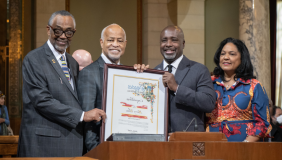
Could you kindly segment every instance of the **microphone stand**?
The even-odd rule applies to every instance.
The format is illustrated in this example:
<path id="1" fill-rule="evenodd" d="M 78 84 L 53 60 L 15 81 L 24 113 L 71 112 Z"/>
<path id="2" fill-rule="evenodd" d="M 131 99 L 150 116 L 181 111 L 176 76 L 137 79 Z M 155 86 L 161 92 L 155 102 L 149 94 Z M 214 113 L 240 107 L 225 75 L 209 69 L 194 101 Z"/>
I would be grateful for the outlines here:
<path id="1" fill-rule="evenodd" d="M 196 133 L 198 130 L 197 121 L 195 117 L 194 117 L 190 123 L 184 131 L 183 129 L 183 132 L 187 132 L 188 128 L 189 128 L 193 121 L 195 121 L 194 130 Z"/>

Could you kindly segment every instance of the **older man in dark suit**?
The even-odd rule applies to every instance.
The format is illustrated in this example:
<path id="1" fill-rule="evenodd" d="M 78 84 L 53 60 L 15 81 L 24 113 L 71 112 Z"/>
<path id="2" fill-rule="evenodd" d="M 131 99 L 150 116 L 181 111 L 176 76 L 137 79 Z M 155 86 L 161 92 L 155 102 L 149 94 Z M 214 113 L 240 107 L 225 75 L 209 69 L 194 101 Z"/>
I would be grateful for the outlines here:
<path id="1" fill-rule="evenodd" d="M 28 53 L 24 59 L 22 68 L 23 78 L 23 113 L 19 138 L 18 151 L 18 157 L 69 157 L 82 156 L 83 148 L 83 138 L 81 122 L 99 121 L 106 118 L 104 113 L 96 109 L 87 112 L 83 112 L 79 103 L 76 88 L 76 82 L 78 74 L 78 63 L 64 50 L 68 47 L 75 32 L 75 19 L 68 11 L 56 11 L 50 18 L 47 27 L 48 41 L 42 46 Z"/>
<path id="2" fill-rule="evenodd" d="M 84 111 L 88 111 L 94 108 L 98 109 L 102 112 L 101 108 L 102 102 L 102 97 L 103 89 L 102 91 L 103 83 L 103 76 L 104 64 L 107 63 L 120 65 L 120 57 L 124 54 L 126 46 L 127 41 L 126 40 L 126 34 L 122 27 L 116 24 L 111 24 L 103 29 L 101 35 L 100 44 L 102 49 L 102 53 L 100 57 L 94 62 L 80 71 L 78 79 L 78 96 L 81 101 L 81 104 Z M 88 151 L 94 148 L 99 144 L 100 136 L 100 129 L 101 123 L 97 122 L 98 123 L 85 123 L 85 144 Z"/>
<path id="3" fill-rule="evenodd" d="M 161 31 L 160 40 L 160 50 L 162 55 L 164 59 L 155 69 L 163 70 L 168 71 L 163 76 L 163 82 L 165 86 L 169 88 L 169 98 L 170 103 L 169 110 L 169 132 L 182 131 L 187 129 L 187 131 L 196 131 L 195 126 L 195 122 L 197 122 L 197 131 L 205 131 L 204 114 L 206 112 L 210 112 L 215 108 L 216 95 L 212 83 L 208 69 L 203 65 L 199 63 L 189 60 L 186 56 L 183 55 L 183 50 L 185 46 L 184 34 L 181 28 L 177 26 L 168 26 Z M 135 69 L 142 70 L 146 68 L 144 65 L 134 65 Z M 196 121 L 192 122 L 195 117 Z M 189 128 L 186 127 L 191 123 Z"/>

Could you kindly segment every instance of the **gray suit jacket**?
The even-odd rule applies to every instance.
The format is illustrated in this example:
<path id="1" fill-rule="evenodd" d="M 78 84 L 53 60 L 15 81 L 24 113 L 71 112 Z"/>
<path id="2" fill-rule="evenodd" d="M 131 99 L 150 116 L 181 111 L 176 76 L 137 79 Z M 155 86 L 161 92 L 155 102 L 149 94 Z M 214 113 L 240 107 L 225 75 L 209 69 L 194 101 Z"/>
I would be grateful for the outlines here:
<path id="1" fill-rule="evenodd" d="M 69 157 L 82 156 L 83 144 L 82 126 L 80 120 L 83 111 L 80 106 L 77 95 L 76 90 L 73 90 L 55 57 L 46 42 L 44 45 L 28 53 L 24 59 L 22 68 L 23 80 L 23 112 L 20 131 L 18 149 L 18 157 Z M 76 82 L 78 71 L 78 64 L 70 55 L 66 53 L 66 58 L 70 69 L 70 73 L 73 79 L 74 89 L 76 86 Z"/>
<path id="2" fill-rule="evenodd" d="M 176 71 L 175 76 L 176 81 L 179 86 L 176 94 L 169 92 L 170 96 L 169 119 L 169 132 L 182 131 L 186 128 L 194 117 L 197 119 L 198 131 L 205 131 L 204 120 L 204 112 L 211 112 L 215 106 L 216 96 L 210 76 L 208 69 L 203 65 L 199 63 L 190 60 L 184 56 L 179 65 Z M 163 70 L 163 62 L 154 69 Z M 194 121 L 189 128 L 188 131 L 194 131 Z"/>
<path id="3" fill-rule="evenodd" d="M 81 103 L 82 108 L 84 111 L 88 111 L 93 109 L 96 108 L 101 109 L 102 102 L 103 82 L 104 61 L 102 57 L 99 57 L 96 61 L 91 64 L 80 71 L 78 79 L 78 96 Z M 95 147 L 99 144 L 100 133 L 100 129 L 101 123 L 99 122 L 97 123 L 91 122 L 87 123 L 85 123 L 84 131 L 85 137 L 85 144 L 88 151 L 89 151 Z"/>

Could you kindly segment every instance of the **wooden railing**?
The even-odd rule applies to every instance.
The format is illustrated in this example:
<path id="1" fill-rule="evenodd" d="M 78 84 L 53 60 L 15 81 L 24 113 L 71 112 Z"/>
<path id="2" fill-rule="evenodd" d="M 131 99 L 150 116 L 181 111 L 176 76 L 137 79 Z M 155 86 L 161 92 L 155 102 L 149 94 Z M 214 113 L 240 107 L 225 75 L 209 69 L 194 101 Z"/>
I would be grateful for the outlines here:
<path id="1" fill-rule="evenodd" d="M 17 155 L 17 151 L 18 143 L 19 136 L 0 136 L 0 155 L 2 155 L 4 159 L 5 158 L 9 158 L 13 155 Z"/>

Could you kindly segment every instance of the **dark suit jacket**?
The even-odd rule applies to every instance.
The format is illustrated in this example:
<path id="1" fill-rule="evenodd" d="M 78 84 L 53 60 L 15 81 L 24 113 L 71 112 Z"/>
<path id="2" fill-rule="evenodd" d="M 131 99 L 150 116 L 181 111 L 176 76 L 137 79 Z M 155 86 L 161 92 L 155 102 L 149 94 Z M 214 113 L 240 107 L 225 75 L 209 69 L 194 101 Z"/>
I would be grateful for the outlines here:
<path id="1" fill-rule="evenodd" d="M 184 56 L 179 65 L 176 71 L 175 76 L 176 83 L 179 85 L 176 95 L 170 91 L 169 124 L 170 124 L 169 129 L 170 132 L 183 131 L 189 124 L 194 117 L 197 119 L 198 131 L 205 131 L 204 120 L 204 112 L 211 112 L 215 107 L 216 96 L 210 76 L 208 69 L 203 65 L 199 63 L 190 60 Z M 154 69 L 163 70 L 163 62 Z M 194 121 L 188 129 L 188 131 L 194 131 Z"/>
<path id="2" fill-rule="evenodd" d="M 273 137 L 271 140 L 271 141 L 276 142 L 282 142 L 282 128 L 279 127 L 279 126 L 272 123 L 271 122 L 272 129 L 270 133 L 271 133 L 271 137 Z"/>
<path id="3" fill-rule="evenodd" d="M 96 61 L 91 64 L 80 71 L 78 79 L 78 96 L 81 103 L 82 108 L 84 111 L 88 111 L 93 109 L 96 108 L 101 109 L 102 102 L 103 82 L 103 77 L 104 63 L 105 63 L 102 57 L 99 57 Z M 99 144 L 100 130 L 101 123 L 99 122 L 97 123 L 91 122 L 87 123 L 85 123 L 85 127 L 84 131 L 85 135 L 85 144 L 88 151 L 89 151 L 95 147 Z"/>
<path id="4" fill-rule="evenodd" d="M 76 90 L 73 90 L 55 57 L 46 42 L 44 45 L 28 53 L 24 59 L 22 68 L 23 80 L 23 112 L 20 131 L 18 149 L 18 157 L 69 157 L 82 156 L 83 144 L 82 126 L 79 122 L 83 111 L 80 106 L 77 95 Z M 78 71 L 78 64 L 70 55 L 66 53 L 66 58 L 70 69 L 70 73 L 73 79 L 74 89 L 76 86 L 76 82 Z"/>

